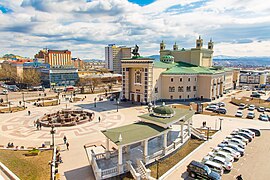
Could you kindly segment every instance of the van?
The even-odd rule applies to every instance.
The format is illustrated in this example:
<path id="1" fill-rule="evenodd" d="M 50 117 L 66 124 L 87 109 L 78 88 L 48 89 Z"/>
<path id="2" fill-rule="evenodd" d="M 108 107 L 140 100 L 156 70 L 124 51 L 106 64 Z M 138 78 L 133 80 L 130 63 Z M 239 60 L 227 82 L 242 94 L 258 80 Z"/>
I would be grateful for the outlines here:
<path id="1" fill-rule="evenodd" d="M 224 171 L 224 169 L 221 164 L 211 161 L 206 161 L 204 164 L 210 168 L 211 170 L 219 174 L 220 175 L 222 175 Z"/>
<path id="2" fill-rule="evenodd" d="M 215 180 L 220 180 L 221 178 L 221 176 L 216 172 L 209 168 L 208 166 L 201 163 L 193 160 L 193 161 L 189 162 L 191 163 L 187 166 L 187 171 L 192 178 L 204 179 Z M 224 169 L 221 166 L 222 170 Z"/>

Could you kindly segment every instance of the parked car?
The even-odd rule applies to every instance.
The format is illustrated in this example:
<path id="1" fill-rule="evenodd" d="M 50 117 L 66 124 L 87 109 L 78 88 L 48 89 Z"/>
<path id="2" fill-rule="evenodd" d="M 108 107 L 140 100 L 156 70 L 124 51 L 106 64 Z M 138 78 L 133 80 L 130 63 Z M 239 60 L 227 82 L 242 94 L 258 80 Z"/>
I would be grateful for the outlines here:
<path id="1" fill-rule="evenodd" d="M 225 107 L 225 103 L 223 102 L 219 102 L 218 101 L 217 106 L 221 107 Z"/>
<path id="2" fill-rule="evenodd" d="M 265 94 L 267 93 L 265 91 L 259 90 L 258 93 L 266 95 Z"/>
<path id="3" fill-rule="evenodd" d="M 209 168 L 208 166 L 196 161 L 191 161 L 189 165 L 187 167 L 187 171 L 192 178 L 208 179 L 211 180 L 220 180 L 221 178 L 221 176 L 216 172 Z"/>
<path id="4" fill-rule="evenodd" d="M 8 85 L 7 88 L 8 90 L 12 91 L 16 92 L 14 91 L 19 91 L 20 89 L 15 85 Z"/>
<path id="5" fill-rule="evenodd" d="M 209 152 L 208 155 L 212 157 L 218 156 L 219 157 L 225 158 L 227 162 L 234 162 L 234 157 L 230 155 L 230 154 L 223 151 L 218 151 L 216 152 Z"/>
<path id="6" fill-rule="evenodd" d="M 243 114 L 242 110 L 238 110 L 235 115 L 237 117 L 242 117 L 243 115 Z"/>
<path id="7" fill-rule="evenodd" d="M 218 108 L 214 110 L 212 111 L 216 113 L 226 114 L 227 112 L 226 108 L 222 107 Z"/>
<path id="8" fill-rule="evenodd" d="M 248 108 L 249 111 L 251 111 L 255 110 L 255 105 L 251 104 Z"/>
<path id="9" fill-rule="evenodd" d="M 244 103 L 240 103 L 239 108 L 239 109 L 243 109 L 242 110 L 246 108 L 246 105 Z"/>
<path id="10" fill-rule="evenodd" d="M 253 119 L 255 117 L 255 113 L 253 111 L 249 111 L 246 117 L 250 119 Z"/>
<path id="11" fill-rule="evenodd" d="M 7 95 L 8 94 L 8 90 L 4 89 L 2 92 L 3 95 Z"/>
<path id="12" fill-rule="evenodd" d="M 257 110 L 259 112 L 264 112 L 265 110 L 265 108 L 263 107 L 258 107 Z"/>
<path id="13" fill-rule="evenodd" d="M 253 139 L 255 137 L 255 133 L 254 132 L 249 130 L 250 129 L 243 128 L 242 129 L 241 128 L 239 132 L 243 132 L 247 133 L 251 136 L 252 136 Z"/>
<path id="14" fill-rule="evenodd" d="M 232 163 L 233 162 L 227 162 L 225 158 L 219 157 L 217 156 L 213 158 L 212 161 L 216 163 L 221 164 L 224 168 L 225 169 L 228 171 L 229 171 L 233 168 Z"/>
<path id="15" fill-rule="evenodd" d="M 246 143 L 245 143 L 238 139 L 233 138 L 231 139 L 226 139 L 222 142 L 228 144 L 232 143 L 230 144 L 235 144 L 244 149 L 246 148 Z"/>
<path id="16" fill-rule="evenodd" d="M 260 114 L 259 119 L 260 120 L 265 121 L 269 121 L 269 119 L 268 115 L 264 114 Z"/>
<path id="17" fill-rule="evenodd" d="M 267 112 L 270 112 L 270 108 L 265 108 L 266 113 Z"/>
<path id="18" fill-rule="evenodd" d="M 214 152 L 221 151 L 228 153 L 232 156 L 234 157 L 234 159 L 238 160 L 240 158 L 241 154 L 233 149 L 226 146 L 227 147 L 224 147 L 220 148 L 222 147 L 217 147 L 213 149 Z"/>
<path id="19" fill-rule="evenodd" d="M 247 133 L 243 132 L 240 132 L 236 135 L 239 135 L 249 140 L 249 142 L 251 142 L 253 138 L 252 137 L 252 136 Z"/>
<path id="20" fill-rule="evenodd" d="M 243 137 L 244 136 L 237 135 L 233 135 L 232 137 L 240 140 L 246 144 L 247 145 L 249 141 L 249 140 Z"/>
<path id="21" fill-rule="evenodd" d="M 261 134 L 260 130 L 258 129 L 253 128 L 249 128 L 247 129 L 255 133 L 255 136 L 260 136 Z"/>
<path id="22" fill-rule="evenodd" d="M 212 161 L 207 161 L 203 163 L 207 166 L 213 171 L 217 173 L 221 176 L 224 172 L 224 169 L 222 165 L 214 162 Z"/>
<path id="23" fill-rule="evenodd" d="M 255 98 L 260 98 L 262 96 L 258 93 L 257 92 L 253 93 L 249 96 Z"/>
<path id="24" fill-rule="evenodd" d="M 241 156 L 244 156 L 245 152 L 245 150 L 243 148 L 239 147 L 239 145 L 234 144 L 230 143 L 229 142 L 227 147 L 229 147 L 235 150 L 241 154 Z"/>
<path id="25" fill-rule="evenodd" d="M 210 105 L 206 107 L 206 110 L 213 111 L 219 107 L 215 105 Z"/>

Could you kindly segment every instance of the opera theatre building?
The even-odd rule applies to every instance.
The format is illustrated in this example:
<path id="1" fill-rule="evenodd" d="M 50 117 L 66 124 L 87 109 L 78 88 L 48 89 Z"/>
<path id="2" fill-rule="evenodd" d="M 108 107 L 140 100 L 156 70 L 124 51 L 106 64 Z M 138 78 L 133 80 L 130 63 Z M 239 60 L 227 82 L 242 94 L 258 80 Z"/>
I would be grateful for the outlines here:
<path id="1" fill-rule="evenodd" d="M 134 56 L 129 59 L 121 59 L 122 69 L 122 83 L 123 97 L 134 102 L 148 102 L 160 100 L 165 101 L 174 100 L 178 101 L 199 100 L 210 101 L 218 98 L 231 89 L 235 89 L 238 84 L 239 75 L 238 71 L 233 69 L 213 66 L 213 42 L 210 40 L 207 48 L 203 48 L 203 40 L 200 36 L 196 41 L 196 47 L 189 49 L 178 49 L 178 45 L 174 43 L 172 51 L 167 49 L 163 40 L 160 44 L 160 60 L 156 61 L 150 58 L 145 58 L 141 56 Z"/>

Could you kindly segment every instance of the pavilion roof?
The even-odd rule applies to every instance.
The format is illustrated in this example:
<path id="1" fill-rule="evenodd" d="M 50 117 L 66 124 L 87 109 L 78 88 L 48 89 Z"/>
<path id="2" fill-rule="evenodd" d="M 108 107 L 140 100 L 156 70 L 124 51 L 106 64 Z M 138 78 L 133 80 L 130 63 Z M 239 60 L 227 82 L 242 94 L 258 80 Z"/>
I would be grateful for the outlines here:
<path id="1" fill-rule="evenodd" d="M 146 114 L 139 116 L 138 117 L 143 119 L 150 123 L 154 123 L 158 125 L 162 125 L 164 127 L 168 126 L 167 127 L 180 120 L 183 121 L 185 121 L 192 117 L 194 115 L 194 111 L 192 110 L 187 109 L 183 109 L 173 108 L 174 112 L 175 112 L 174 116 L 170 117 L 158 117 L 154 115 L 151 113 Z"/>
<path id="2" fill-rule="evenodd" d="M 139 122 L 135 123 L 110 129 L 102 131 L 103 134 L 113 142 L 117 145 L 123 145 L 130 144 L 142 141 L 146 139 L 151 138 L 157 136 L 163 132 L 167 130 L 163 128 L 154 124 L 143 122 Z M 119 141 L 119 137 L 121 133 L 122 141 Z"/>

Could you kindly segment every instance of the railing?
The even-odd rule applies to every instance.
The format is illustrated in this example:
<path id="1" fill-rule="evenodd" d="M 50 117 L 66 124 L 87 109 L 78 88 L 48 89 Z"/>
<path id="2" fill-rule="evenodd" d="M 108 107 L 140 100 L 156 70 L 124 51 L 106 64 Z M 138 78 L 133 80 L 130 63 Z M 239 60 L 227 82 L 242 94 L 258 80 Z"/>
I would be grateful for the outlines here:
<path id="1" fill-rule="evenodd" d="M 95 157 L 98 161 L 99 159 L 103 159 L 107 156 L 106 155 L 105 153 L 101 153 L 99 154 L 95 154 Z"/>
<path id="2" fill-rule="evenodd" d="M 160 150 L 160 151 L 153 153 L 155 154 L 149 155 L 149 159 L 153 159 L 161 155 L 162 155 L 163 151 L 164 150 Z"/>
<path id="3" fill-rule="evenodd" d="M 141 160 L 137 160 L 137 166 L 140 167 L 141 167 L 141 168 L 144 172 L 146 176 L 147 180 L 151 175 L 151 170 L 146 168 L 142 161 Z"/>
<path id="4" fill-rule="evenodd" d="M 136 180 L 140 180 L 141 178 L 141 174 L 137 173 L 133 166 L 132 167 L 131 161 L 127 161 L 128 169 L 130 171 L 132 175 L 135 179 Z"/>
<path id="5" fill-rule="evenodd" d="M 170 150 L 174 149 L 174 144 L 173 143 L 167 147 L 167 151 L 169 152 Z"/>
<path id="6" fill-rule="evenodd" d="M 92 163 L 91 163 L 93 171 L 95 175 L 96 179 L 101 179 L 101 169 L 99 169 L 97 164 L 96 159 L 92 153 Z"/>
<path id="7" fill-rule="evenodd" d="M 5 176 L 9 178 L 9 179 L 16 180 L 20 180 L 15 174 L 8 169 L 5 165 L 0 162 L 0 172 L 4 172 L 3 173 L 5 174 L 2 176 Z M 0 174 L 0 178 L 1 176 L 2 173 Z"/>
<path id="8" fill-rule="evenodd" d="M 117 174 L 118 172 L 118 168 L 117 167 L 113 167 L 113 168 L 106 169 L 101 171 L 102 178 L 104 176 Z"/>

